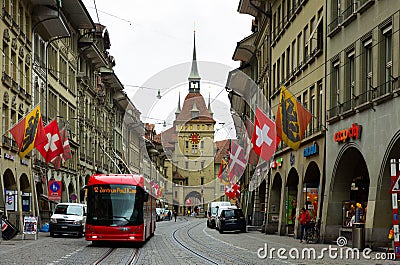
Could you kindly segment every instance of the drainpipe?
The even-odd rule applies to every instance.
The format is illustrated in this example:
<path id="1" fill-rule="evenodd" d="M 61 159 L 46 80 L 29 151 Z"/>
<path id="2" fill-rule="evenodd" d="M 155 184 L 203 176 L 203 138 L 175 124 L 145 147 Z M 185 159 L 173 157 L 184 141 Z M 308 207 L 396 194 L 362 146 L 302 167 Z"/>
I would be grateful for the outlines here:
<path id="1" fill-rule="evenodd" d="M 324 208 L 328 208 L 326 206 L 328 202 L 324 199 L 329 199 L 329 197 L 325 195 L 327 190 L 325 187 L 322 187 L 322 183 L 320 183 L 321 189 L 320 187 L 321 193 L 320 191 L 321 196 L 325 196 L 323 198 L 320 198 L 320 204 L 318 207 L 318 212 L 320 220 L 320 238 L 321 242 L 324 242 L 326 223 L 326 218 L 323 219 Z M 324 97 L 325 107 L 325 111 L 327 106 L 326 102 L 327 94 L 326 86 L 327 87 L 326 83 L 327 71 L 327 40 L 326 38 L 324 46 L 325 68 Z M 324 142 L 323 164 L 322 174 L 325 181 L 324 181 L 323 185 L 325 186 L 327 182 L 326 173 L 326 148 L 327 146 L 326 135 L 325 133 Z M 325 21 L 327 21 L 327 12 L 328 0 L 325 0 Z M 326 122 L 326 114 L 325 117 L 324 122 Z M 324 126 L 326 130 L 328 130 L 326 126 Z M 322 194 L 322 190 L 324 191 Z"/>

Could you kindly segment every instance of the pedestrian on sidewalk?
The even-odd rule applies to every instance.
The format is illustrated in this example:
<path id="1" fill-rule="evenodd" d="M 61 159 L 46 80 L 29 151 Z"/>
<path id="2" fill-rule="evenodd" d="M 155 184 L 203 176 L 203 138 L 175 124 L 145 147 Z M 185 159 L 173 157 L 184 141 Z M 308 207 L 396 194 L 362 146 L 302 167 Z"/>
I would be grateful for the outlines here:
<path id="1" fill-rule="evenodd" d="M 176 223 L 177 216 L 177 212 L 175 209 L 173 213 L 175 221 Z"/>
<path id="2" fill-rule="evenodd" d="M 168 217 L 168 221 L 172 220 L 171 219 L 171 210 L 168 210 L 168 215 L 167 213 Z"/>
<path id="3" fill-rule="evenodd" d="M 303 207 L 300 212 L 298 219 L 300 223 L 300 243 L 304 242 L 303 241 L 303 237 L 304 233 L 307 228 L 308 223 L 311 219 L 311 217 L 306 209 Z"/>

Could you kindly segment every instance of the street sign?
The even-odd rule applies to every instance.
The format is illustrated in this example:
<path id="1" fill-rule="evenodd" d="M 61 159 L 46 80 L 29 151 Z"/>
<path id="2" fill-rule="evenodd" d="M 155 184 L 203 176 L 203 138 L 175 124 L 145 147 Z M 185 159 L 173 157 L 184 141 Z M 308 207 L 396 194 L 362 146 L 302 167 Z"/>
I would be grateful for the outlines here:
<path id="1" fill-rule="evenodd" d="M 391 190 L 390 188 L 392 199 L 392 218 L 394 234 L 393 242 L 394 247 L 394 251 L 396 259 L 400 259 L 400 239 L 399 222 L 398 217 L 399 213 L 398 204 L 398 193 L 400 193 L 399 189 L 400 181 L 399 183 L 400 173 L 400 158 L 397 162 L 395 158 L 390 160 L 391 166 L 390 165 L 391 171 Z"/>
<path id="2" fill-rule="evenodd" d="M 56 200 L 60 201 L 61 200 L 61 196 L 62 186 L 61 181 L 50 180 L 48 184 L 48 199 L 51 200 Z"/>

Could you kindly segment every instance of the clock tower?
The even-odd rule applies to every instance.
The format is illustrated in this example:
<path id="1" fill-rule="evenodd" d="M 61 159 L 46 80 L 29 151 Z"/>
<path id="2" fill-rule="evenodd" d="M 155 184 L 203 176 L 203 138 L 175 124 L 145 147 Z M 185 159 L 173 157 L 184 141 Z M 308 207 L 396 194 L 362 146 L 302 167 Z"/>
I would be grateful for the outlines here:
<path id="1" fill-rule="evenodd" d="M 180 205 L 179 212 L 190 209 L 193 211 L 195 206 L 199 206 L 204 207 L 205 204 L 212 200 L 216 192 L 215 187 L 215 183 L 214 156 L 215 152 L 214 133 L 215 122 L 209 101 L 207 105 L 200 91 L 200 83 L 201 79 L 199 74 L 196 56 L 195 33 L 194 31 L 194 41 L 192 62 L 190 72 L 188 79 L 188 93 L 185 98 L 181 107 L 179 95 L 174 126 L 164 132 L 162 138 L 166 140 L 164 146 L 169 146 L 171 156 L 168 168 L 171 177 L 167 176 L 173 183 L 166 193 L 167 199 L 175 205 Z"/>

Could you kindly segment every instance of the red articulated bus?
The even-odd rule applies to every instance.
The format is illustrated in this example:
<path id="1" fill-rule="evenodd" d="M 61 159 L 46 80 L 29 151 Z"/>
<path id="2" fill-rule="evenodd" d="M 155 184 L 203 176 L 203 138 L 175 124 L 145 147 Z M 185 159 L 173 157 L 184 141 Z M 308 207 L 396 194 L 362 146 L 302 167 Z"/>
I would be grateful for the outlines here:
<path id="1" fill-rule="evenodd" d="M 85 230 L 85 239 L 94 243 L 101 241 L 120 241 L 128 242 L 143 243 L 154 234 L 156 223 L 155 210 L 156 206 L 155 199 L 151 193 L 151 189 L 145 188 L 148 184 L 144 177 L 140 175 L 124 174 L 95 174 L 90 177 L 87 186 L 84 187 L 87 203 L 87 214 Z"/>

